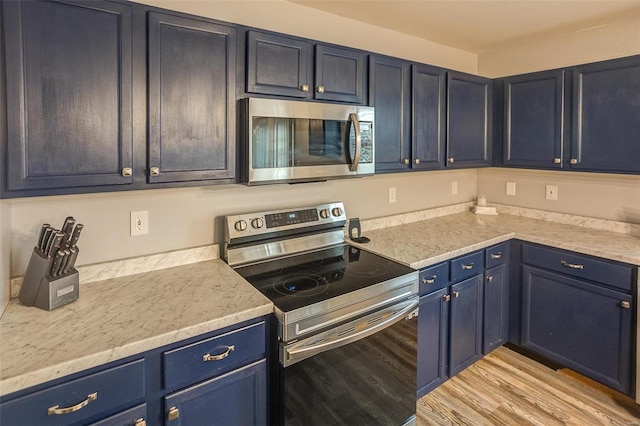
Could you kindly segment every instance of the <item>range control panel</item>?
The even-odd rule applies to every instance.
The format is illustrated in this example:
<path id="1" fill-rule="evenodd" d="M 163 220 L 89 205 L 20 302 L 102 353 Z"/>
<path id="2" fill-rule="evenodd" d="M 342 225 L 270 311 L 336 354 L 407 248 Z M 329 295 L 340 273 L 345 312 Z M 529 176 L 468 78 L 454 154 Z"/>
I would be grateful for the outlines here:
<path id="1" fill-rule="evenodd" d="M 328 224 L 335 223 L 346 220 L 346 214 L 344 210 L 344 204 L 340 202 L 327 203 L 312 207 L 300 208 L 226 216 L 225 220 L 226 230 L 226 238 L 227 242 L 235 238 L 260 235 L 264 235 L 268 238 L 268 234 L 283 230 L 300 229 L 320 224 Z"/>

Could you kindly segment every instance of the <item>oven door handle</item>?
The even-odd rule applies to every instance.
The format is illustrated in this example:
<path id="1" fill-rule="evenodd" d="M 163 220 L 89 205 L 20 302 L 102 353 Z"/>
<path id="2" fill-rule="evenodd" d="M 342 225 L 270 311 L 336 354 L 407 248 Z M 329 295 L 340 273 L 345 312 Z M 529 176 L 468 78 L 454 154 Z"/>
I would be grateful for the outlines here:
<path id="1" fill-rule="evenodd" d="M 281 347 L 281 363 L 286 367 L 322 352 L 337 348 L 367 337 L 393 325 L 403 319 L 418 306 L 419 299 L 415 297 L 371 314 L 357 320 L 344 324 L 338 328 L 315 335 L 287 346 Z"/>
<path id="2" fill-rule="evenodd" d="M 352 160 L 353 160 L 348 169 L 353 172 L 357 171 L 360 160 L 361 152 L 361 134 L 359 121 L 356 113 L 350 113 L 348 119 L 349 121 L 353 123 L 354 130 L 355 136 L 355 150 L 354 155 Z"/>

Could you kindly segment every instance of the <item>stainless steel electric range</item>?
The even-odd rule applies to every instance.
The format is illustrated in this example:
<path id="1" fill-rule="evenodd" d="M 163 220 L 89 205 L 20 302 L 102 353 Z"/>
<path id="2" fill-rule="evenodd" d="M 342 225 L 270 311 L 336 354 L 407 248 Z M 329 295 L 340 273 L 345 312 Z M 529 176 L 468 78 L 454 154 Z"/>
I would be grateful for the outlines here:
<path id="1" fill-rule="evenodd" d="M 302 425 L 367 424 L 402 425 L 415 423 L 418 283 L 418 272 L 406 266 L 348 244 L 343 236 L 346 217 L 343 203 L 336 202 L 307 207 L 227 216 L 224 259 L 241 275 L 275 304 L 275 320 L 272 329 L 272 356 L 277 359 L 271 372 L 271 419 L 273 424 Z"/>

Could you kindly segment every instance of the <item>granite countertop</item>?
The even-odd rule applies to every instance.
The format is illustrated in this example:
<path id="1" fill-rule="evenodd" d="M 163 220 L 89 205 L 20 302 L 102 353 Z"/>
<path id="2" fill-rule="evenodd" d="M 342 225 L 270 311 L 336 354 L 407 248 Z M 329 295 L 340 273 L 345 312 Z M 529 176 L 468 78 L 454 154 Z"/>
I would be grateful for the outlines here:
<path id="1" fill-rule="evenodd" d="M 386 257 L 418 269 L 514 238 L 636 265 L 640 265 L 640 238 L 631 235 L 505 214 L 495 216 L 474 214 L 469 211 L 435 218 L 373 230 L 362 232 L 372 240 L 366 244 L 353 244 Z"/>
<path id="2" fill-rule="evenodd" d="M 38 308 L 22 306 L 16 298 L 10 302 L 0 322 L 0 396 L 86 369 L 268 314 L 273 311 L 273 304 L 221 260 L 217 259 L 85 284 L 80 286 L 80 298 L 71 304 L 49 312 Z"/>

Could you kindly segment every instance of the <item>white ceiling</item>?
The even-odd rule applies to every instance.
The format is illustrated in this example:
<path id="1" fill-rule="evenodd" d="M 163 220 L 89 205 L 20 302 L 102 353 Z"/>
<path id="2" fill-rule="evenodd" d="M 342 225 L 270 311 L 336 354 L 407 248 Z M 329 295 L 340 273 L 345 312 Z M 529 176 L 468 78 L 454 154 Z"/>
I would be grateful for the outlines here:
<path id="1" fill-rule="evenodd" d="M 635 16 L 640 16 L 640 0 L 442 0 L 286 0 L 291 2 L 389 29 L 474 53 L 481 53 L 564 33 L 585 30 Z"/>

